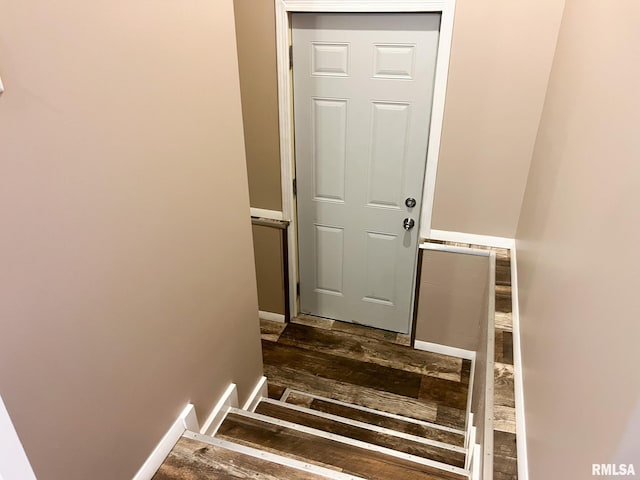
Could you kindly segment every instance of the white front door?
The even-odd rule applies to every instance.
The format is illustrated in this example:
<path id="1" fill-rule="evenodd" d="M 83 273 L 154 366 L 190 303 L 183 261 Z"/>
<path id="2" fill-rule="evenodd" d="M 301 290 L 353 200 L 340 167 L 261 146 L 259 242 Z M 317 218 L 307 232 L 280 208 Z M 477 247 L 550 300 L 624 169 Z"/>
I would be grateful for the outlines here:
<path id="1" fill-rule="evenodd" d="M 406 333 L 410 331 L 420 216 L 440 19 L 440 14 L 320 14 L 301 13 L 292 15 L 293 41 L 293 75 L 300 287 L 300 312 Z"/>

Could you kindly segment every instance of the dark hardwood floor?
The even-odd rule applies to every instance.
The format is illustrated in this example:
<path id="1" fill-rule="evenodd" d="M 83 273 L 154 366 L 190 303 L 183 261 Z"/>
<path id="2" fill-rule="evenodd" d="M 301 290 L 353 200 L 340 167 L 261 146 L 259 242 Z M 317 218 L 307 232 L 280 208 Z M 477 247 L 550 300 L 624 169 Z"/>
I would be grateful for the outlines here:
<path id="1" fill-rule="evenodd" d="M 173 448 L 170 453 L 154 476 L 152 480 L 212 480 L 243 479 L 280 480 L 284 479 L 293 480 L 311 480 L 325 478 L 321 476 L 282 465 L 259 458 L 253 457 L 237 452 L 184 437 L 183 436 Z"/>
<path id="2" fill-rule="evenodd" d="M 215 437 L 250 446 L 259 445 L 263 450 L 363 478 L 374 480 L 404 479 L 405 478 L 431 480 L 465 480 L 463 476 L 394 456 L 307 433 L 298 428 L 278 425 L 232 412 L 228 414 Z"/>
<path id="3" fill-rule="evenodd" d="M 415 350 L 402 344 L 405 340 L 394 333 L 331 320 L 302 318 L 293 320 L 277 334 L 278 328 L 273 322 L 262 321 L 264 367 L 272 397 L 280 398 L 285 387 L 371 408 L 464 430 L 470 367 L 470 361 L 454 357 Z"/>

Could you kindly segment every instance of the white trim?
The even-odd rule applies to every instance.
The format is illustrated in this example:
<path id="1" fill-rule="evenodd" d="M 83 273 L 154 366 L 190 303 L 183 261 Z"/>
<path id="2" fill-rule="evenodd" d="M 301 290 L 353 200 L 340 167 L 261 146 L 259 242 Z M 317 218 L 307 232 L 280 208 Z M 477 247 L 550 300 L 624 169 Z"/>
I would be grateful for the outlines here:
<path id="1" fill-rule="evenodd" d="M 263 376 L 258 380 L 252 392 L 242 408 L 245 410 L 254 411 L 256 407 L 261 400 L 268 398 L 267 381 L 267 377 Z"/>
<path id="2" fill-rule="evenodd" d="M 294 166 L 292 80 L 289 65 L 290 23 L 289 12 L 439 12 L 441 16 L 438 49 L 436 60 L 430 127 L 423 193 L 422 209 L 420 215 L 420 235 L 427 238 L 430 234 L 437 168 L 442 128 L 454 18 L 455 0 L 403 0 L 391 2 L 387 0 L 275 0 L 276 42 L 281 180 L 283 220 L 291 222 L 287 237 L 289 260 L 289 293 L 290 311 L 292 318 L 298 314 L 298 304 L 296 284 L 298 280 L 297 245 L 297 221 L 295 213 L 295 200 L 293 192 Z"/>
<path id="3" fill-rule="evenodd" d="M 516 419 L 516 432 L 518 475 L 519 480 L 528 480 L 528 460 L 526 442 L 527 442 L 524 401 L 524 391 L 520 336 L 519 313 L 518 283 L 517 262 L 516 247 L 511 249 L 511 287 L 512 309 L 512 324 L 513 340 L 514 380 Z"/>
<path id="4" fill-rule="evenodd" d="M 343 443 L 360 448 L 378 452 L 390 456 L 403 459 L 414 463 L 439 469 L 460 475 L 468 475 L 468 471 L 454 466 L 388 448 L 372 444 L 340 435 L 305 426 L 295 423 L 260 414 L 238 409 L 232 408 L 230 413 L 258 420 L 275 425 Z"/>
<path id="5" fill-rule="evenodd" d="M 244 454 L 250 456 L 263 459 L 271 462 L 312 473 L 322 477 L 338 480 L 365 480 L 360 477 L 347 474 L 341 472 L 291 458 L 279 455 L 266 451 L 221 439 L 202 435 L 194 432 L 185 432 L 184 436 L 191 439 Z"/>
<path id="6" fill-rule="evenodd" d="M 489 280 L 489 298 L 487 326 L 487 349 L 485 387 L 485 398 L 484 402 L 485 410 L 484 427 L 482 442 L 484 452 L 483 463 L 483 478 L 492 479 L 493 475 L 494 425 L 494 383 L 495 343 L 495 297 L 496 255 L 494 251 L 491 251 L 490 259 Z"/>
<path id="7" fill-rule="evenodd" d="M 368 423 L 316 410 L 293 404 L 266 398 L 262 402 L 275 405 L 302 413 L 327 419 L 336 422 L 354 426 L 360 428 L 377 432 L 383 434 L 396 437 L 439 448 L 466 454 L 466 447 L 461 447 L 423 437 L 410 434 Z"/>
<path id="8" fill-rule="evenodd" d="M 200 431 L 201 434 L 210 435 L 214 435 L 231 407 L 239 407 L 238 397 L 236 383 L 231 383 L 227 388 L 220 399 L 214 407 L 207 418 Z"/>
<path id="9" fill-rule="evenodd" d="M 473 455 L 474 449 L 475 451 L 476 427 L 471 425 L 468 436 L 468 445 L 471 445 L 468 448 L 468 453 L 466 457 L 465 464 L 465 469 L 471 469 L 472 465 Z"/>
<path id="10" fill-rule="evenodd" d="M 285 403 L 291 393 L 294 391 L 289 388 L 286 388 L 279 400 Z"/>
<path id="11" fill-rule="evenodd" d="M 252 217 L 263 218 L 274 220 L 280 220 L 280 221 L 284 220 L 284 215 L 282 211 L 278 211 L 272 210 L 262 209 L 251 207 L 250 210 Z"/>
<path id="12" fill-rule="evenodd" d="M 153 477 L 164 461 L 174 446 L 186 430 L 194 426 L 197 428 L 197 420 L 195 416 L 195 409 L 192 404 L 188 404 L 184 409 L 138 471 L 133 478 L 133 480 L 149 480 Z"/>
<path id="13" fill-rule="evenodd" d="M 419 340 L 414 340 L 414 349 L 424 351 L 445 355 L 452 356 L 468 360 L 475 361 L 477 352 L 443 345 Z"/>
<path id="14" fill-rule="evenodd" d="M 464 448 L 469 448 L 470 438 L 471 429 L 472 429 L 474 424 L 473 421 L 473 414 L 471 411 L 467 416 L 468 420 L 467 421 L 467 425 L 465 437 Z M 464 467 L 467 468 L 467 466 Z"/>
<path id="15" fill-rule="evenodd" d="M 390 2 L 387 0 L 280 0 L 285 4 L 288 11 L 323 12 L 426 12 L 441 11 L 454 3 L 447 0 L 403 0 L 395 2 Z"/>
<path id="16" fill-rule="evenodd" d="M 482 447 L 477 443 L 473 449 L 471 465 L 472 465 L 471 469 L 471 473 L 470 480 L 481 480 L 480 471 L 480 462 Z M 494 478 L 492 476 L 488 478 Z"/>
<path id="17" fill-rule="evenodd" d="M 473 234 L 469 233 L 439 230 L 431 230 L 430 235 L 423 235 L 425 238 L 429 238 L 435 240 L 447 241 L 493 247 L 511 249 L 515 246 L 515 240 L 512 238 Z"/>
<path id="18" fill-rule="evenodd" d="M 434 89 L 432 103 L 432 109 L 426 165 L 421 214 L 420 237 L 428 237 L 431 231 L 432 216 L 434 201 L 437 170 L 444 113 L 449 61 L 453 31 L 455 0 L 448 2 L 442 2 L 440 32 L 434 80 Z"/>
<path id="19" fill-rule="evenodd" d="M 17 433 L 1 396 L 0 397 L 0 478 L 6 480 L 36 480 L 36 477 Z"/>
<path id="20" fill-rule="evenodd" d="M 489 257 L 489 250 L 476 249 L 468 247 L 461 247 L 442 244 L 427 242 L 422 242 L 419 246 L 420 249 L 426 250 L 439 251 L 451 253 L 467 254 L 469 255 L 484 256 Z"/>
<path id="21" fill-rule="evenodd" d="M 420 425 L 431 428 L 437 429 L 464 436 L 465 432 L 461 430 L 417 419 L 370 408 L 325 397 L 309 393 L 287 388 L 280 401 L 285 402 L 287 397 L 292 393 L 302 395 L 343 406 L 348 407 L 366 412 L 399 420 Z"/>
<path id="22" fill-rule="evenodd" d="M 264 320 L 285 323 L 285 315 L 276 313 L 263 311 L 259 311 L 258 313 L 259 319 Z"/>

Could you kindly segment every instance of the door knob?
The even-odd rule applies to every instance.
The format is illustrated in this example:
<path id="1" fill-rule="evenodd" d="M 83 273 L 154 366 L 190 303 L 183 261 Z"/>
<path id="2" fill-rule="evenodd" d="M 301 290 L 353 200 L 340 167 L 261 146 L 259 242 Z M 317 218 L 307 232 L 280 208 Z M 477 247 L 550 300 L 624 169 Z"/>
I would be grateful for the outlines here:
<path id="1" fill-rule="evenodd" d="M 405 230 L 409 230 L 413 228 L 415 224 L 415 222 L 414 220 L 409 218 L 405 218 L 403 222 L 403 226 Z"/>
<path id="2" fill-rule="evenodd" d="M 416 202 L 415 198 L 412 198 L 410 197 L 405 200 L 405 204 L 408 208 L 412 208 L 416 206 Z"/>

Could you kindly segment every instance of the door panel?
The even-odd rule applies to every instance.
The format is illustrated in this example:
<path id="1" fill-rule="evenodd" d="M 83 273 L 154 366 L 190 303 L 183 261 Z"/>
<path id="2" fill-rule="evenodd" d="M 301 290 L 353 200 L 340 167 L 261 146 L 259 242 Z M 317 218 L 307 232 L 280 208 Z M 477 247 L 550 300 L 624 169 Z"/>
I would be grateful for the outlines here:
<path id="1" fill-rule="evenodd" d="M 424 177 L 440 16 L 436 14 L 292 14 L 295 137 L 300 281 L 300 308 L 302 312 L 409 333 L 417 253 L 421 196 Z M 403 218 L 413 218 L 415 225 L 410 231 L 403 228 Z M 404 204 L 409 196 L 417 201 L 412 209 Z"/>
<path id="2" fill-rule="evenodd" d="M 367 232 L 366 253 L 367 251 L 366 266 L 367 271 L 366 280 L 366 287 L 363 299 L 365 301 L 391 306 L 395 304 L 395 295 L 394 288 L 396 260 L 396 255 L 398 236 L 371 232 Z"/>
<path id="3" fill-rule="evenodd" d="M 335 295 L 342 295 L 343 283 L 343 263 L 344 229 L 320 225 L 316 225 L 315 249 L 316 257 L 316 292 L 321 293 L 327 293 Z"/>
<path id="4" fill-rule="evenodd" d="M 346 100 L 323 99 L 313 98 L 312 116 L 313 126 L 313 169 L 312 173 L 316 200 L 333 200 L 344 201 L 346 130 L 346 114 L 347 104 Z"/>
<path id="5" fill-rule="evenodd" d="M 368 205 L 393 207 L 397 209 L 402 207 L 404 188 L 404 175 L 406 171 L 407 131 L 409 124 L 410 105 L 405 103 L 373 102 L 371 115 L 372 123 L 371 135 L 369 141 L 370 151 Z M 391 163 L 389 159 L 397 160 Z"/>

